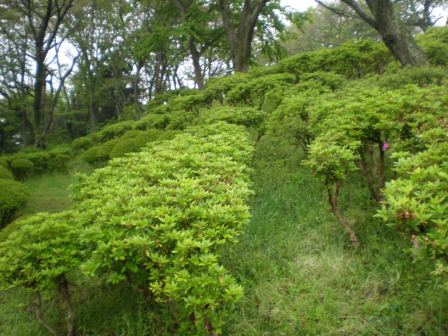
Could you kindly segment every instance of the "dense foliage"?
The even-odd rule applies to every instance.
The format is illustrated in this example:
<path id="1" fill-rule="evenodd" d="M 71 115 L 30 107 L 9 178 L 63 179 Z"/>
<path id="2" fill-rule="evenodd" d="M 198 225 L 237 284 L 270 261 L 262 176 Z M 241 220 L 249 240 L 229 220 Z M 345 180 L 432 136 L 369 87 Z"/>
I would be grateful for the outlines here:
<path id="1" fill-rule="evenodd" d="M 216 252 L 217 248 L 228 242 L 235 242 L 249 215 L 246 202 L 250 194 L 248 165 L 253 147 L 244 128 L 222 122 L 188 129 L 185 133 L 129 156 L 111 161 L 109 165 L 84 178 L 75 188 L 77 204 L 73 210 L 54 215 L 38 214 L 14 224 L 17 228 L 10 233 L 0 245 L 1 254 L 2 284 L 7 287 L 25 287 L 35 292 L 33 307 L 42 325 L 51 332 L 54 328 L 43 322 L 41 297 L 43 292 L 56 286 L 59 295 L 65 299 L 69 323 L 68 329 L 73 331 L 73 316 L 66 276 L 81 264 L 83 272 L 91 276 L 100 275 L 107 283 L 118 284 L 125 281 L 152 294 L 152 303 L 168 303 L 173 306 L 172 314 L 176 323 L 171 327 L 183 334 L 198 334 L 218 333 L 223 321 L 222 308 L 241 299 L 242 289 L 220 264 Z"/>
<path id="2" fill-rule="evenodd" d="M 22 184 L 11 179 L 0 178 L 0 190 L 2 191 L 0 194 L 0 227 L 2 227 L 9 223 L 14 217 L 16 211 L 22 208 L 26 203 L 27 198 L 28 194 L 26 187 Z"/>

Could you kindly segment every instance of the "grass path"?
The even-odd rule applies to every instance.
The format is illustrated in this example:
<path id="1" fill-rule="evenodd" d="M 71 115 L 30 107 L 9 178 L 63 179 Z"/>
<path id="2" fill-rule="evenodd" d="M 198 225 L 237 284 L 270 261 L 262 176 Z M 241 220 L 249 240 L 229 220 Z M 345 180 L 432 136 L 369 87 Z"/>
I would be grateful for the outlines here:
<path id="1" fill-rule="evenodd" d="M 55 173 L 47 175 L 37 176 L 27 179 L 25 183 L 31 193 L 26 206 L 20 214 L 23 215 L 28 215 L 43 211 L 52 213 L 64 210 L 72 204 L 71 193 L 68 188 L 71 183 L 75 182 L 76 178 L 72 175 L 61 173 Z"/>

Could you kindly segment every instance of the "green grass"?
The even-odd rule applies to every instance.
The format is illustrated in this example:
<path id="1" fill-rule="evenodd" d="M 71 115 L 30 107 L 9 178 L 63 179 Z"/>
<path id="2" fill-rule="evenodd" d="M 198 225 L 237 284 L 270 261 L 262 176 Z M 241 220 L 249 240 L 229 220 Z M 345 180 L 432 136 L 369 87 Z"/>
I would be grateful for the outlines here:
<path id="1" fill-rule="evenodd" d="M 24 181 L 29 190 L 30 196 L 24 209 L 20 213 L 20 215 L 28 215 L 43 211 L 53 213 L 66 209 L 72 204 L 71 193 L 68 189 L 70 184 L 76 181 L 76 179 L 72 174 L 57 173 L 52 174 L 32 177 Z"/>
<path id="2" fill-rule="evenodd" d="M 434 335 L 446 335 L 448 331 L 448 299 L 429 275 L 431 268 L 422 263 L 414 263 L 410 255 L 403 251 L 410 246 L 408 242 L 396 232 L 372 218 L 374 207 L 360 180 L 352 181 L 344 190 L 342 204 L 362 242 L 360 250 L 353 250 L 347 237 L 330 212 L 321 183 L 300 165 L 300 153 L 294 153 L 293 149 L 264 139 L 258 148 L 255 164 L 254 188 L 257 194 L 253 201 L 253 217 L 238 245 L 224 253 L 225 264 L 246 288 L 246 295 L 238 309 L 233 313 L 226 327 L 226 335 Z"/>
<path id="3" fill-rule="evenodd" d="M 345 233 L 330 212 L 321 183 L 300 165 L 301 153 L 286 144 L 280 144 L 266 137 L 259 143 L 254 163 L 254 189 L 256 193 L 252 200 L 252 219 L 241 236 L 239 243 L 221 251 L 223 263 L 245 288 L 245 296 L 238 306 L 227 315 L 224 336 L 241 336 L 372 335 L 435 336 L 448 334 L 448 306 L 447 293 L 442 291 L 436 280 L 429 275 L 433 266 L 420 262 L 415 262 L 405 250 L 410 248 L 409 240 L 372 217 L 375 207 L 360 179 L 356 178 L 344 187 L 341 203 L 361 240 L 361 248 L 353 250 Z M 175 335 L 167 331 L 169 322 L 160 318 L 167 315 L 163 308 L 148 307 L 143 296 L 125 286 L 116 288 L 103 287 L 87 279 L 78 286 L 80 294 L 76 299 L 77 322 L 79 335 L 143 335 Z M 41 336 L 45 335 L 24 308 L 25 296 L 21 290 L 0 294 L 0 335 Z M 33 191 L 33 201 L 28 205 L 48 211 L 56 211 L 69 194 L 65 189 L 73 177 L 53 175 L 27 182 Z M 57 306 L 49 308 L 47 315 L 53 318 L 58 310 Z"/>

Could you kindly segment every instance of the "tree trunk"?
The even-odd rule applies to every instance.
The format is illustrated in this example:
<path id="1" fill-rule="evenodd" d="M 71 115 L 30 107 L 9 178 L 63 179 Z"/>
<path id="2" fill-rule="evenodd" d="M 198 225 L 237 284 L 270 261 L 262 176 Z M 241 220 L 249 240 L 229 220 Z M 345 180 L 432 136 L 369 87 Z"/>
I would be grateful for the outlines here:
<path id="1" fill-rule="evenodd" d="M 243 8 L 236 26 L 233 22 L 233 14 L 228 0 L 220 0 L 219 4 L 223 19 L 223 23 L 227 38 L 232 54 L 232 59 L 234 71 L 239 72 L 248 72 L 251 55 L 251 46 L 257 21 L 261 12 L 269 0 L 244 0 Z"/>
<path id="2" fill-rule="evenodd" d="M 349 224 L 347 219 L 341 211 L 338 204 L 339 197 L 340 191 L 340 183 L 341 182 L 337 181 L 334 183 L 334 187 L 330 186 L 327 186 L 328 198 L 332 211 L 336 217 L 338 221 L 343 227 L 345 231 L 349 234 L 353 247 L 359 247 L 359 241 L 355 233 Z"/>
<path id="3" fill-rule="evenodd" d="M 403 66 L 415 66 L 427 64 L 427 60 L 425 55 L 416 43 L 413 37 L 404 25 L 399 22 L 394 12 L 394 7 L 390 0 L 368 0 L 369 5 L 375 16 L 378 28 L 378 31 L 384 43 L 391 52 Z"/>
<path id="4" fill-rule="evenodd" d="M 92 89 L 89 93 L 89 121 L 90 129 L 92 132 L 96 131 L 96 114 L 95 109 L 96 109 L 94 100 L 95 90 L 93 87 Z"/>
<path id="5" fill-rule="evenodd" d="M 31 306 L 31 308 L 39 325 L 43 327 L 49 333 L 52 335 L 57 336 L 58 334 L 55 329 L 54 329 L 45 321 L 43 312 L 42 307 L 42 305 L 40 293 L 35 293 L 32 299 Z"/>
<path id="6" fill-rule="evenodd" d="M 369 8 L 371 15 L 367 13 L 359 3 L 355 0 L 341 0 L 354 10 L 359 17 L 375 29 L 380 35 L 385 45 L 399 62 L 404 66 L 415 66 L 426 65 L 428 62 L 426 56 L 416 43 L 412 35 L 407 29 L 400 19 L 395 13 L 394 9 L 394 5 L 391 0 L 365 0 Z M 327 6 L 325 7 L 331 9 L 331 7 Z"/>
<path id="7" fill-rule="evenodd" d="M 41 139 L 42 119 L 43 96 L 44 96 L 46 84 L 45 81 L 46 76 L 45 63 L 45 56 L 42 51 L 40 46 L 36 46 L 36 68 L 35 73 L 34 96 L 33 106 L 34 126 L 35 142 L 35 146 L 42 149 L 45 144 L 44 139 Z"/>
<path id="8" fill-rule="evenodd" d="M 68 281 L 64 275 L 61 275 L 57 280 L 58 290 L 66 310 L 66 314 L 67 336 L 75 336 L 74 317 L 75 317 L 73 309 L 71 302 L 71 298 Z"/>
<path id="9" fill-rule="evenodd" d="M 137 66 L 136 73 L 133 85 L 133 101 L 136 106 L 138 106 L 140 102 L 140 76 L 143 66 L 140 62 Z"/>
<path id="10" fill-rule="evenodd" d="M 195 78 L 195 82 L 196 84 L 198 89 L 202 89 L 204 86 L 204 81 L 202 69 L 200 62 L 200 58 L 201 56 L 199 52 L 197 50 L 194 41 L 192 37 L 190 37 L 189 40 L 189 48 L 192 59 L 193 66 L 194 68 Z"/>

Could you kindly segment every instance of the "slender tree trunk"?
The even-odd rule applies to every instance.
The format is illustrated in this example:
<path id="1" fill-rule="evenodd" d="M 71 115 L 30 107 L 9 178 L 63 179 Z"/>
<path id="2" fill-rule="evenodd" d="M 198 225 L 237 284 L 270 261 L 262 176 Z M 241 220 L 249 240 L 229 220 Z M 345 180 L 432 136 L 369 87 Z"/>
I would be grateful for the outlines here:
<path id="1" fill-rule="evenodd" d="M 189 48 L 192 59 L 193 66 L 194 68 L 195 78 L 195 82 L 198 88 L 198 89 L 202 89 L 204 86 L 204 81 L 202 69 L 200 62 L 200 58 L 201 56 L 199 52 L 197 50 L 194 41 L 192 37 L 190 37 L 189 40 Z"/>
<path id="2" fill-rule="evenodd" d="M 348 222 L 347 218 L 344 215 L 340 209 L 338 203 L 340 191 L 340 182 L 336 181 L 333 186 L 327 186 L 328 198 L 332 211 L 336 217 L 339 222 L 350 237 L 353 247 L 359 247 L 359 241 L 355 233 Z"/>
<path id="3" fill-rule="evenodd" d="M 41 297 L 39 293 L 35 293 L 32 299 L 31 308 L 39 325 L 40 325 L 52 335 L 56 336 L 58 335 L 56 331 L 46 322 L 43 315 Z"/>
<path id="4" fill-rule="evenodd" d="M 92 89 L 89 93 L 89 123 L 91 131 L 96 131 L 96 113 L 95 109 L 96 109 L 94 100 L 95 90 L 93 87 Z"/>
<path id="5" fill-rule="evenodd" d="M 22 145 L 26 147 L 27 146 L 29 145 L 28 132 L 28 120 L 26 112 L 27 111 L 23 108 L 22 107 L 20 112 L 21 114 L 21 131 Z"/>
<path id="6" fill-rule="evenodd" d="M 239 16 L 239 20 L 237 24 L 233 24 L 233 18 L 234 16 L 230 4 L 228 0 L 219 0 L 219 4 L 223 19 L 223 23 L 227 38 L 232 54 L 233 67 L 235 72 L 247 72 L 249 68 L 249 64 L 251 56 L 251 50 L 254 33 L 257 21 L 261 12 L 269 0 L 244 0 L 242 11 Z"/>
<path id="7" fill-rule="evenodd" d="M 367 186 L 373 199 L 378 202 L 380 201 L 380 198 L 377 192 L 376 184 L 374 183 L 374 179 L 372 175 L 373 175 L 370 169 L 367 161 L 365 157 L 365 153 L 361 150 L 359 163 L 358 165 L 364 178 L 365 178 Z"/>
<path id="8" fill-rule="evenodd" d="M 140 101 L 140 74 L 143 66 L 142 64 L 138 64 L 137 66 L 136 73 L 133 85 L 133 100 L 135 105 L 139 105 Z"/>
<path id="9" fill-rule="evenodd" d="M 74 317 L 75 317 L 71 301 L 71 297 L 68 282 L 64 274 L 57 279 L 58 290 L 65 308 L 66 312 L 66 316 L 67 336 L 73 336 L 76 334 L 74 324 Z"/>
<path id="10" fill-rule="evenodd" d="M 45 142 L 41 135 L 42 127 L 42 116 L 43 98 L 45 91 L 46 84 L 45 81 L 46 76 L 45 61 L 45 55 L 43 54 L 42 47 L 38 45 L 36 48 L 36 68 L 35 72 L 34 95 L 33 107 L 34 123 L 35 146 L 39 148 L 45 148 Z"/>
<path id="11" fill-rule="evenodd" d="M 379 156 L 379 160 L 377 168 L 377 179 L 376 192 L 378 196 L 378 200 L 380 201 L 383 199 L 383 195 L 382 190 L 385 184 L 385 174 L 386 164 L 385 151 L 382 144 L 378 143 Z"/>

